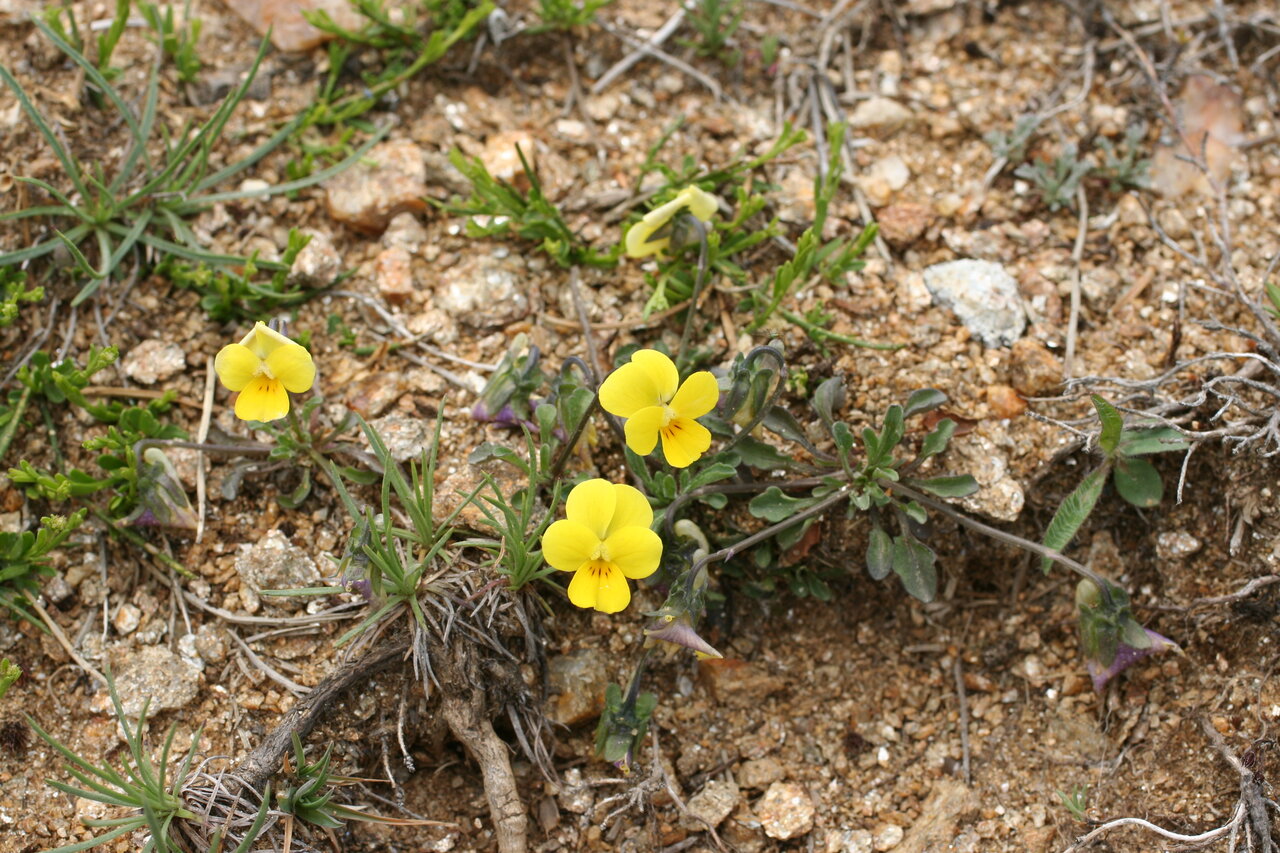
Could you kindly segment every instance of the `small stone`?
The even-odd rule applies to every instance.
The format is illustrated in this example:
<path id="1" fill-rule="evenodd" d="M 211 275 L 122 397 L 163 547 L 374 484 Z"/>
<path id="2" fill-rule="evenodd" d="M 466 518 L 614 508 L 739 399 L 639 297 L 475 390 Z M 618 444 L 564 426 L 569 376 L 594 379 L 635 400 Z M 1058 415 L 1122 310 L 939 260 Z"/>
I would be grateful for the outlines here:
<path id="1" fill-rule="evenodd" d="M 1006 385 L 994 385 L 986 388 L 985 392 L 988 404 L 994 417 L 1005 419 L 1016 417 L 1026 411 L 1027 403 L 1014 388 Z"/>
<path id="2" fill-rule="evenodd" d="M 131 379 L 145 385 L 151 385 L 161 380 L 168 379 L 186 368 L 186 357 L 182 349 L 175 344 L 148 338 L 129 351 L 122 361 L 122 367 L 126 375 Z"/>
<path id="3" fill-rule="evenodd" d="M 149 699 L 148 712 L 152 714 L 183 707 L 196 698 L 201 675 L 200 670 L 171 652 L 166 646 L 145 646 L 130 655 L 117 667 L 116 688 L 127 716 L 136 717 L 141 711 L 144 703 Z"/>
<path id="4" fill-rule="evenodd" d="M 382 245 L 387 248 L 400 248 L 412 254 L 417 254 L 428 239 L 428 234 L 416 215 L 409 212 L 403 212 L 393 216 L 381 238 Z"/>
<path id="5" fill-rule="evenodd" d="M 433 434 L 426 420 L 397 412 L 393 412 L 370 423 L 370 425 L 386 446 L 392 458 L 399 463 L 412 459 L 419 459 L 430 443 Z"/>
<path id="6" fill-rule="evenodd" d="M 689 814 L 680 821 L 683 827 L 692 831 L 702 830 L 708 825 L 714 828 L 719 826 L 733 811 L 739 804 L 741 796 L 738 786 L 731 781 L 713 779 L 708 781 L 702 790 L 688 800 L 687 807 Z"/>
<path id="7" fill-rule="evenodd" d="M 1061 691 L 1062 696 L 1067 697 L 1077 695 L 1084 692 L 1087 681 L 1085 677 L 1078 673 L 1071 672 L 1064 676 Z"/>
<path id="8" fill-rule="evenodd" d="M 896 154 L 892 154 L 875 161 L 857 181 L 867 195 L 868 199 L 872 205 L 879 207 L 887 205 L 893 193 L 905 187 L 909 181 L 911 173 L 903 158 Z"/>
<path id="9" fill-rule="evenodd" d="M 535 155 L 533 138 L 527 131 L 516 130 L 501 132 L 490 136 L 486 141 L 480 159 L 492 176 L 522 189 L 526 189 L 531 185 L 520 158 L 522 154 L 530 169 L 534 168 Z"/>
<path id="10" fill-rule="evenodd" d="M 179 654 L 184 662 L 188 663 L 203 671 L 204 667 L 204 662 L 199 654 L 197 644 L 197 639 L 195 634 L 185 634 L 178 640 L 177 647 Z"/>
<path id="11" fill-rule="evenodd" d="M 43 592 L 45 597 L 55 604 L 61 605 L 72 597 L 75 591 L 74 587 L 61 575 L 56 575 L 44 585 Z"/>
<path id="12" fill-rule="evenodd" d="M 1011 352 L 1010 377 L 1013 386 L 1018 392 L 1028 397 L 1045 396 L 1055 393 L 1062 383 L 1063 369 L 1061 362 L 1039 341 L 1032 338 L 1027 338 L 1014 342 Z"/>
<path id="13" fill-rule="evenodd" d="M 426 169 L 421 150 L 410 141 L 398 140 L 378 145 L 360 162 L 325 182 L 326 204 L 331 217 L 365 233 L 378 234 L 384 231 L 394 215 L 406 211 L 423 212 L 426 208 Z"/>
<path id="14" fill-rule="evenodd" d="M 211 68 L 202 71 L 195 81 L 187 87 L 188 99 L 192 106 L 204 106 L 221 102 L 236 88 L 242 85 L 249 66 L 235 66 L 237 67 Z M 265 101 L 271 96 L 271 70 L 260 66 L 245 94 L 245 99 L 252 101 Z"/>
<path id="15" fill-rule="evenodd" d="M 873 853 L 874 845 L 873 835 L 867 830 L 859 829 L 857 830 L 847 830 L 842 833 L 842 842 L 841 853 Z"/>
<path id="16" fill-rule="evenodd" d="M 431 307 L 410 316 L 405 325 L 411 333 L 437 345 L 447 345 L 454 342 L 458 336 L 458 326 L 455 320 L 447 313 L 439 308 Z"/>
<path id="17" fill-rule="evenodd" d="M 257 544 L 243 545 L 235 561 L 235 568 L 241 579 L 243 586 L 256 593 L 266 590 L 287 590 L 315 586 L 320 579 L 320 573 L 315 563 L 305 550 L 294 545 L 278 530 L 270 530 Z M 272 596 L 269 603 L 288 610 L 299 609 L 305 602 L 296 597 Z"/>
<path id="18" fill-rule="evenodd" d="M 347 403 L 353 409 L 367 419 L 372 419 L 382 414 L 396 402 L 406 390 L 406 384 L 403 375 L 397 372 L 378 372 L 366 377 L 350 386 L 346 394 Z"/>
<path id="19" fill-rule="evenodd" d="M 411 266 L 411 255 L 406 249 L 396 246 L 382 250 L 374 260 L 374 278 L 379 292 L 388 303 L 401 304 L 407 301 L 416 291 Z"/>
<path id="20" fill-rule="evenodd" d="M 767 836 L 778 840 L 787 840 L 807 834 L 813 827 L 815 808 L 807 791 L 801 785 L 791 782 L 774 782 L 753 808 Z"/>
<path id="21" fill-rule="evenodd" d="M 858 104 L 849 118 L 849 126 L 856 131 L 862 131 L 881 139 L 886 138 L 902 128 L 914 116 L 910 110 L 892 99 L 881 97 L 873 97 Z"/>
<path id="22" fill-rule="evenodd" d="M 272 44 L 281 51 L 290 52 L 306 51 L 334 37 L 311 25 L 303 16 L 303 12 L 317 9 L 326 11 L 339 27 L 358 32 L 366 23 L 346 0 L 225 0 L 227 5 L 262 35 L 270 34 Z"/>
<path id="23" fill-rule="evenodd" d="M 117 608 L 113 621 L 113 625 L 117 633 L 121 636 L 126 636 L 134 632 L 140 626 L 142 612 L 138 607 L 130 603 L 124 603 Z"/>
<path id="24" fill-rule="evenodd" d="M 556 723 L 567 726 L 577 725 L 596 719 L 604 706 L 604 693 L 608 684 L 607 663 L 604 653 L 594 647 L 551 658 L 548 662 L 549 691 L 553 698 L 549 700 L 548 716 Z"/>
<path id="25" fill-rule="evenodd" d="M 206 663 L 219 663 L 225 660 L 227 656 L 227 644 L 224 630 L 215 625 L 207 623 L 200 626 L 195 635 L 195 645 L 197 653 Z"/>
<path id="26" fill-rule="evenodd" d="M 742 660 L 724 659 L 704 659 L 699 662 L 699 677 L 706 685 L 715 700 L 732 707 L 757 707 L 767 696 L 785 689 L 787 683 L 781 678 L 768 674 L 755 665 Z"/>
<path id="27" fill-rule="evenodd" d="M 777 210 L 779 218 L 783 221 L 795 224 L 807 224 L 813 222 L 816 213 L 813 177 L 798 167 L 792 167 L 782 178 L 779 183 L 778 202 Z"/>
<path id="28" fill-rule="evenodd" d="M 876 213 L 876 221 L 879 227 L 879 232 L 891 246 L 906 247 L 921 238 L 936 216 L 930 206 L 909 202 L 900 202 L 885 206 Z"/>
<path id="29" fill-rule="evenodd" d="M 327 285 L 342 272 L 342 259 L 328 233 L 310 229 L 305 232 L 312 238 L 296 257 L 287 279 L 291 285 L 318 286 Z"/>
<path id="30" fill-rule="evenodd" d="M 563 777 L 564 784 L 557 797 L 560 808 L 567 812 L 580 815 L 588 813 L 594 804 L 594 795 L 592 789 L 584 783 L 581 769 L 575 767 L 566 771 Z"/>
<path id="31" fill-rule="evenodd" d="M 784 777 L 785 773 L 783 766 L 776 759 L 769 757 L 745 761 L 737 773 L 737 781 L 744 788 L 761 790 Z"/>
<path id="32" fill-rule="evenodd" d="M 874 850 L 880 853 L 894 849 L 900 844 L 905 834 L 903 828 L 894 824 L 888 824 L 876 830 L 873 837 Z"/>
<path id="33" fill-rule="evenodd" d="M 521 256 L 496 257 L 490 253 L 469 257 L 441 273 L 436 305 L 464 324 L 476 328 L 505 325 L 523 318 L 529 312 L 529 299 L 526 293 L 528 271 Z"/>
<path id="34" fill-rule="evenodd" d="M 1025 310 L 1014 278 L 997 262 L 965 259 L 932 265 L 923 271 L 924 283 L 937 303 L 953 310 L 962 323 L 988 347 L 1007 346 L 1020 338 L 1027 322 Z"/>
<path id="35" fill-rule="evenodd" d="M 1156 548 L 1157 556 L 1163 560 L 1182 559 L 1190 556 L 1201 550 L 1203 543 L 1198 538 L 1191 534 L 1183 531 L 1167 531 L 1158 534 Z"/>

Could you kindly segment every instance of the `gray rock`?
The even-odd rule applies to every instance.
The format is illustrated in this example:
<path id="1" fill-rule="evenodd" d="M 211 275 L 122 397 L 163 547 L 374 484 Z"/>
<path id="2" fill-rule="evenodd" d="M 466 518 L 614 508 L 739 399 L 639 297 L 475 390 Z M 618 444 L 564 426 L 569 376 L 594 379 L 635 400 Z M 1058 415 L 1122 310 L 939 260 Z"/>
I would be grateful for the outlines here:
<path id="1" fill-rule="evenodd" d="M 863 829 L 843 831 L 841 838 L 842 845 L 841 849 L 842 853 L 872 853 L 874 846 L 872 834 L 868 831 Z"/>
<path id="2" fill-rule="evenodd" d="M 590 786 L 584 784 L 580 768 L 570 768 L 564 775 L 563 780 L 564 784 L 557 797 L 559 805 L 564 811 L 580 815 L 589 812 L 594 803 L 594 794 Z"/>
<path id="3" fill-rule="evenodd" d="M 771 784 L 784 778 L 785 771 L 779 760 L 769 757 L 745 761 L 737 773 L 737 781 L 745 788 L 762 790 Z"/>
<path id="4" fill-rule="evenodd" d="M 461 323 L 476 328 L 505 325 L 523 318 L 529 312 L 529 299 L 525 292 L 528 272 L 520 256 L 480 255 L 468 258 L 443 271 L 439 285 L 437 305 Z"/>
<path id="5" fill-rule="evenodd" d="M 731 781 L 712 779 L 695 795 L 686 804 L 690 816 L 682 818 L 681 824 L 687 829 L 694 831 L 705 829 L 706 824 L 716 828 L 732 813 L 742 799 L 738 786 Z"/>
<path id="6" fill-rule="evenodd" d="M 1167 531 L 1160 533 L 1157 537 L 1156 550 L 1159 557 L 1164 560 L 1181 559 L 1193 555 L 1201 549 L 1203 543 L 1195 536 L 1184 531 Z"/>
<path id="7" fill-rule="evenodd" d="M 864 131 L 876 137 L 883 138 L 891 135 L 905 125 L 914 116 L 910 110 L 892 99 L 881 97 L 873 97 L 859 103 L 849 118 L 849 126 L 856 131 Z"/>
<path id="8" fill-rule="evenodd" d="M 289 284 L 315 286 L 326 285 L 342 272 L 342 259 L 328 234 L 323 232 L 309 229 L 305 232 L 312 238 L 297 256 L 288 275 Z"/>
<path id="9" fill-rule="evenodd" d="M 149 699 L 148 714 L 185 707 L 197 696 L 201 673 L 199 669 L 175 655 L 165 646 L 146 646 L 129 655 L 119 667 L 116 677 L 116 688 L 127 716 L 136 717 L 141 711 L 144 703 Z"/>
<path id="10" fill-rule="evenodd" d="M 132 349 L 125 355 L 121 366 L 128 377 L 145 385 L 150 385 L 173 376 L 186 368 L 186 357 L 182 349 L 175 344 L 148 338 Z"/>
<path id="11" fill-rule="evenodd" d="M 554 696 L 549 702 L 548 716 L 556 723 L 571 726 L 595 719 L 603 708 L 605 689 L 608 683 L 605 654 L 598 649 L 588 648 L 552 658 L 548 661 L 549 692 Z"/>
<path id="12" fill-rule="evenodd" d="M 245 586 L 255 594 L 264 590 L 283 590 L 315 586 L 321 577 L 318 568 L 306 551 L 293 545 L 279 530 L 272 530 L 258 543 L 251 545 L 242 545 L 240 554 L 236 557 L 235 568 Z M 271 596 L 269 603 L 290 610 L 300 608 L 304 602 L 297 598 Z"/>
<path id="13" fill-rule="evenodd" d="M 121 636 L 126 636 L 137 630 L 141 622 L 142 611 L 136 605 L 129 603 L 124 603 L 117 608 L 113 621 L 113 625 L 117 633 Z"/>
<path id="14" fill-rule="evenodd" d="M 407 212 L 396 214 L 391 220 L 381 239 L 382 245 L 386 248 L 400 248 L 410 253 L 417 254 L 428 239 L 428 234 L 415 214 Z"/>
<path id="15" fill-rule="evenodd" d="M 398 462 L 404 462 L 410 459 L 419 459 L 423 451 L 429 446 L 432 434 L 428 421 L 397 412 L 393 412 L 374 421 L 370 425 L 383 441 L 391 455 Z"/>
<path id="16" fill-rule="evenodd" d="M 766 835 L 777 840 L 787 840 L 807 834 L 813 827 L 815 808 L 807 791 L 799 784 L 792 782 L 774 782 L 753 808 Z"/>
<path id="17" fill-rule="evenodd" d="M 1014 278 L 999 263 L 966 259 L 932 265 L 923 271 L 924 284 L 937 303 L 954 311 L 963 324 L 988 347 L 1009 346 L 1022 335 L 1027 322 L 1025 309 Z"/>
<path id="18" fill-rule="evenodd" d="M 880 853 L 891 850 L 898 846 L 902 841 L 905 833 L 902 827 L 892 824 L 888 824 L 878 829 L 873 838 L 874 850 Z"/>
<path id="19" fill-rule="evenodd" d="M 226 659 L 228 651 L 224 630 L 216 625 L 207 623 L 200 626 L 195 635 L 195 649 L 201 659 L 209 663 L 220 663 Z"/>

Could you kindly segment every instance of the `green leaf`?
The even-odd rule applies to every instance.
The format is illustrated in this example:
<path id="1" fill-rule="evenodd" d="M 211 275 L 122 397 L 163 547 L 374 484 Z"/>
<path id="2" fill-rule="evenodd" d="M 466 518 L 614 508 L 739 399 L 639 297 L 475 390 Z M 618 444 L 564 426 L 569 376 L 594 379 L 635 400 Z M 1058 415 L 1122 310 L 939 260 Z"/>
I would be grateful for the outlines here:
<path id="1" fill-rule="evenodd" d="M 906 591 L 912 596 L 925 603 L 932 602 L 936 594 L 937 578 L 934 562 L 936 557 L 930 549 L 908 534 L 894 538 L 892 553 L 892 569 L 900 578 Z"/>
<path id="2" fill-rule="evenodd" d="M 938 423 L 922 442 L 920 451 L 917 457 L 917 461 L 921 461 L 945 451 L 956 430 L 957 425 L 953 420 L 946 418 L 938 422 Z"/>
<path id="3" fill-rule="evenodd" d="M 832 434 L 834 439 L 839 453 L 842 458 L 846 458 L 851 453 L 855 443 L 855 439 L 853 434 L 848 425 L 843 422 L 837 422 L 833 425 Z"/>
<path id="4" fill-rule="evenodd" d="M 845 398 L 845 388 L 843 379 L 837 376 L 826 380 L 819 385 L 812 398 L 812 405 L 830 432 L 836 419 L 834 412 L 843 405 Z"/>
<path id="5" fill-rule="evenodd" d="M 808 439 L 799 423 L 791 413 L 784 409 L 775 406 L 767 412 L 761 423 L 764 428 L 783 438 L 805 446 L 809 445 Z"/>
<path id="6" fill-rule="evenodd" d="M 972 475 L 965 474 L 953 476 L 943 476 L 926 479 L 911 479 L 909 483 L 940 497 L 963 497 L 973 494 L 979 490 L 980 486 Z"/>
<path id="7" fill-rule="evenodd" d="M 881 528 L 877 526 L 872 529 L 869 538 L 866 559 L 868 572 L 875 581 L 883 580 L 893 568 L 893 543 L 891 537 Z"/>
<path id="8" fill-rule="evenodd" d="M 1123 418 L 1119 411 L 1098 395 L 1091 395 L 1091 399 L 1101 422 L 1102 427 L 1098 442 L 1100 448 L 1109 456 L 1114 454 L 1119 444 L 1123 430 Z"/>
<path id="9" fill-rule="evenodd" d="M 1163 496 L 1163 485 L 1160 475 L 1150 461 L 1140 458 L 1120 458 L 1117 462 L 1113 475 L 1113 481 L 1120 496 L 1131 504 L 1140 508 L 1148 508 L 1158 505 Z"/>
<path id="10" fill-rule="evenodd" d="M 1108 466 L 1104 464 L 1087 475 L 1070 495 L 1061 504 L 1047 527 L 1043 543 L 1046 547 L 1059 552 L 1068 544 L 1093 510 L 1100 496 L 1108 471 Z M 1042 571 L 1047 573 L 1052 563 L 1051 558 L 1043 557 L 1041 563 Z"/>
<path id="11" fill-rule="evenodd" d="M 742 463 L 757 468 L 768 470 L 804 470 L 805 467 L 792 458 L 784 455 L 772 445 L 748 436 L 739 440 L 732 452 L 740 458 Z"/>
<path id="12" fill-rule="evenodd" d="M 902 407 L 895 404 L 889 407 L 885 414 L 884 423 L 880 435 L 879 451 L 883 455 L 889 455 L 902 439 L 905 433 L 904 422 L 904 415 Z"/>
<path id="13" fill-rule="evenodd" d="M 927 388 L 914 391 L 909 397 L 905 407 L 904 416 L 908 417 L 934 410 L 945 404 L 948 398 L 944 393 L 936 389 Z"/>
<path id="14" fill-rule="evenodd" d="M 1168 427 L 1126 430 L 1122 435 L 1116 454 L 1123 456 L 1137 456 L 1161 452 L 1182 451 L 1190 447 L 1190 443 L 1178 430 Z"/>
<path id="15" fill-rule="evenodd" d="M 748 505 L 748 509 L 753 516 L 774 523 L 782 521 L 815 504 L 818 499 L 814 498 L 794 498 L 784 494 L 780 488 L 772 485 L 769 489 L 753 498 Z"/>
<path id="16" fill-rule="evenodd" d="M 733 477 L 737 474 L 737 470 L 734 466 L 721 462 L 715 462 L 700 470 L 688 480 L 682 491 L 690 491 L 723 480 Z"/>

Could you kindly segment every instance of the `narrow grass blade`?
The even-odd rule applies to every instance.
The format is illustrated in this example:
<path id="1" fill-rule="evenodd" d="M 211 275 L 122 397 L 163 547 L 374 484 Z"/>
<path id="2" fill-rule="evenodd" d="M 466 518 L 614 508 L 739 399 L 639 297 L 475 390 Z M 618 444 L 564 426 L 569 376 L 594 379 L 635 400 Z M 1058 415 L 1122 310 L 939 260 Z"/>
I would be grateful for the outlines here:
<path id="1" fill-rule="evenodd" d="M 23 88 L 4 66 L 0 64 L 0 79 L 13 91 L 23 110 L 52 149 L 72 184 L 83 198 L 88 197 L 79 166 L 53 133 L 41 114 L 32 103 Z M 36 17 L 37 25 L 41 22 Z"/>
<path id="2" fill-rule="evenodd" d="M 373 146 L 383 138 L 389 128 L 384 128 L 374 135 L 349 156 L 338 163 L 304 178 L 251 191 L 233 191 L 194 197 L 178 208 L 184 212 L 195 213 L 216 202 L 231 201 L 259 197 L 269 197 L 291 192 L 312 186 L 340 173 L 363 157 Z"/>
<path id="3" fill-rule="evenodd" d="M 143 156 L 149 158 L 145 151 L 145 139 L 134 113 L 121 97 L 118 91 L 110 84 L 97 67 L 65 40 L 37 15 L 32 20 L 39 29 L 77 65 L 84 70 L 87 79 L 97 86 L 119 111 L 134 138 L 136 144 L 143 148 Z"/>
<path id="4" fill-rule="evenodd" d="M 23 176 L 17 176 L 15 180 L 38 187 L 49 194 L 60 203 L 63 215 L 70 215 L 92 225 L 93 221 L 86 211 L 72 202 L 67 196 L 47 182 L 39 179 Z"/>

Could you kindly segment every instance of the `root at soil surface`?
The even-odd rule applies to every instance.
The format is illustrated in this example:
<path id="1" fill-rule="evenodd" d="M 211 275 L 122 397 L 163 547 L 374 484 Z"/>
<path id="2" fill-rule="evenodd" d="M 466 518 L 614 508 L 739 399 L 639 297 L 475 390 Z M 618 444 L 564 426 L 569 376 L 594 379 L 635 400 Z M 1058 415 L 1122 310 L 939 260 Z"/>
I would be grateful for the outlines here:
<path id="1" fill-rule="evenodd" d="M 330 703 L 347 689 L 366 679 L 405 654 L 409 646 L 408 633 L 398 633 L 375 647 L 364 655 L 346 662 L 294 705 L 259 745 L 237 766 L 232 775 L 248 787 L 259 789 L 281 768 L 282 760 L 291 748 L 292 735 L 305 736 L 316 724 Z"/>

